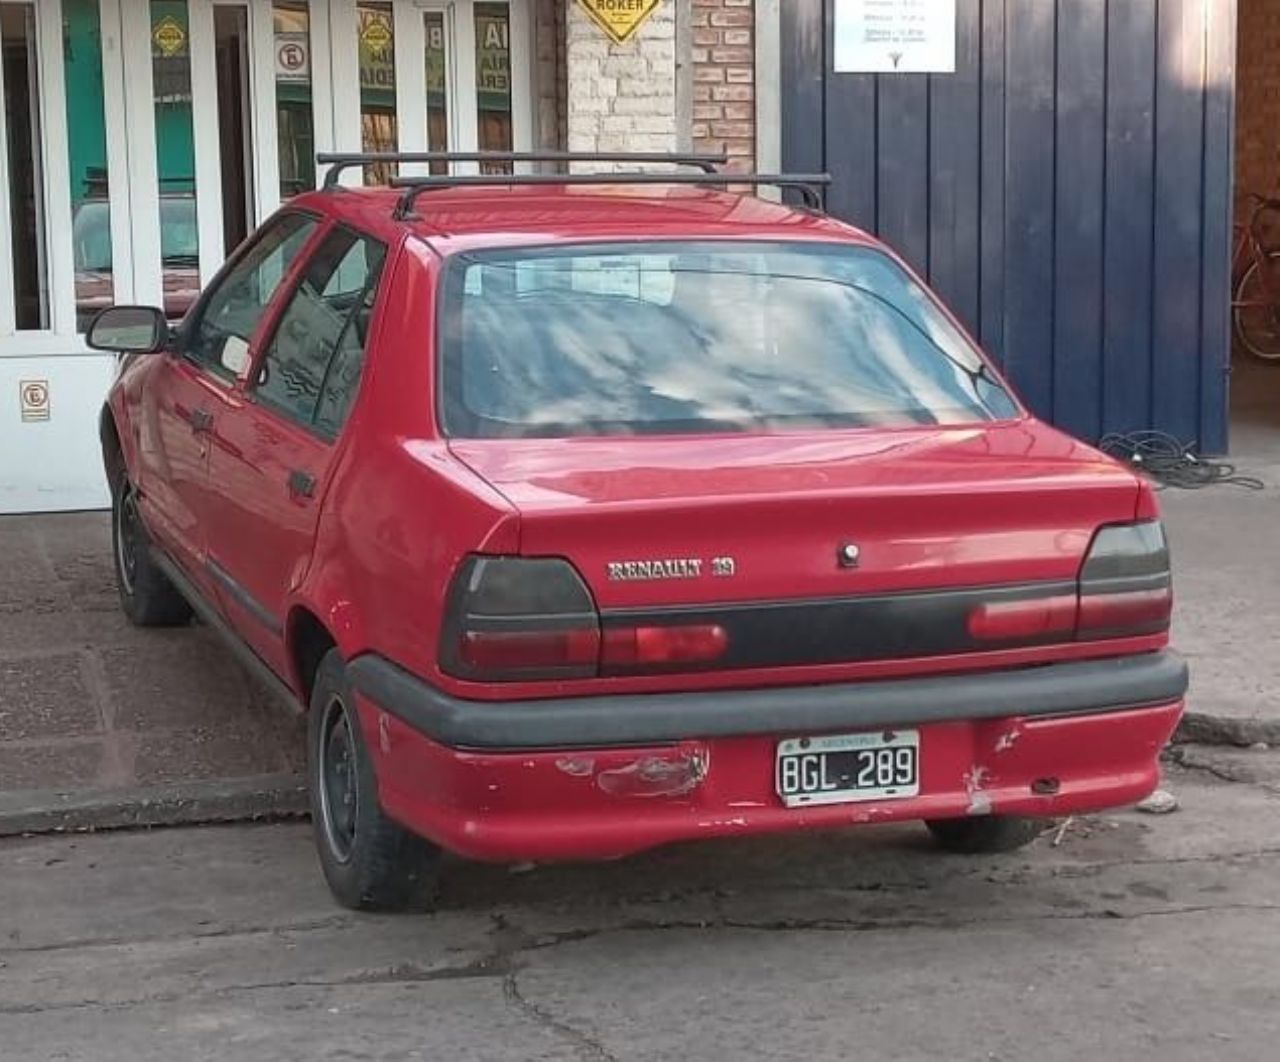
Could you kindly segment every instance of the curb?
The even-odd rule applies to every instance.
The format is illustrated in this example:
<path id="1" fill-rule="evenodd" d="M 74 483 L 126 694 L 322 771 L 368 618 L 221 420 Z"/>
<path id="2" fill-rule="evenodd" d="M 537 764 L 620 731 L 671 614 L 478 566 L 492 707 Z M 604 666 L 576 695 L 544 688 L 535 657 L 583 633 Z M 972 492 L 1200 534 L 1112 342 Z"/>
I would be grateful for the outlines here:
<path id="1" fill-rule="evenodd" d="M 1248 747 L 1260 743 L 1280 747 L 1280 720 L 1246 719 L 1216 716 L 1198 712 L 1185 712 L 1172 739 L 1173 743 L 1188 743 L 1218 746 Z"/>
<path id="2" fill-rule="evenodd" d="M 49 790 L 0 793 L 0 837 L 30 834 L 218 823 L 298 817 L 308 814 L 307 793 L 301 778 L 290 773 L 225 780 L 172 783 L 163 785 L 106 790 L 68 791 Z"/>

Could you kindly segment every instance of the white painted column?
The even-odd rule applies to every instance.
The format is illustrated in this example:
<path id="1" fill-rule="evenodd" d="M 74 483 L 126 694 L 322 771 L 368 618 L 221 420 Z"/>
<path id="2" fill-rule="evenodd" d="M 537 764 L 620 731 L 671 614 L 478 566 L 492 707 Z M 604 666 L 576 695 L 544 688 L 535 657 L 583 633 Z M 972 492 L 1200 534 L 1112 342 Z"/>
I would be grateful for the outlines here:
<path id="1" fill-rule="evenodd" d="M 99 14 L 102 43 L 103 105 L 113 271 L 113 292 L 115 303 L 126 304 L 140 301 L 135 293 L 133 268 L 122 268 L 134 260 L 133 227 L 131 220 L 129 145 L 125 111 L 125 57 L 122 43 L 121 0 L 100 0 Z"/>
<path id="2" fill-rule="evenodd" d="M 314 83 L 314 93 L 331 92 L 333 96 L 333 150 L 340 152 L 360 152 L 362 148 L 359 55 L 358 48 L 356 0 L 331 0 L 329 32 L 330 76 L 329 84 Z M 357 167 L 344 172 L 341 179 L 343 184 L 357 186 L 362 183 L 362 173 Z"/>
<path id="3" fill-rule="evenodd" d="M 402 152 L 421 152 L 428 149 L 427 96 L 425 61 L 426 36 L 423 7 L 417 0 L 393 0 L 394 49 L 398 150 Z M 399 171 L 402 176 L 418 176 L 429 172 L 429 168 L 421 164 L 403 164 Z"/>
<path id="4" fill-rule="evenodd" d="M 219 127 L 216 45 L 212 0 L 188 0 L 189 39 L 188 46 L 191 85 L 197 219 L 201 284 L 208 284 L 225 259 L 222 190 L 222 172 Z"/>
<path id="5" fill-rule="evenodd" d="M 0 338 L 14 333 L 16 329 L 16 312 L 13 267 L 13 251 L 12 234 L 9 220 L 11 216 L 11 183 L 9 168 L 8 136 L 4 87 L 4 66 L 3 49 L 0 49 Z"/>
<path id="6" fill-rule="evenodd" d="M 158 307 L 163 306 L 163 291 L 158 192 L 158 168 L 156 147 L 151 45 L 150 4 L 134 0 L 120 0 L 121 50 L 123 61 L 123 105 L 128 168 L 125 179 L 128 201 L 127 214 L 131 227 L 133 298 L 137 302 Z"/>
<path id="7" fill-rule="evenodd" d="M 280 201 L 280 189 L 275 68 L 275 40 L 272 7 L 270 3 L 259 2 L 249 5 L 250 86 L 250 104 L 253 139 L 253 164 L 255 211 L 254 226 L 260 224 L 278 208 Z"/>

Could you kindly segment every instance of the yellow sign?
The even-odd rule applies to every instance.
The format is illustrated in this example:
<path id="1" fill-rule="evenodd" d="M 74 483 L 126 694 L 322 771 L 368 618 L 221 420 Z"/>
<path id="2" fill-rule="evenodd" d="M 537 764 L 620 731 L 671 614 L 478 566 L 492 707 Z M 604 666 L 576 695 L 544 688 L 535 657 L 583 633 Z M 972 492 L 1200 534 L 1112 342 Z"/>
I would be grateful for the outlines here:
<path id="1" fill-rule="evenodd" d="M 165 16 L 156 23 L 153 28 L 153 41 L 160 54 L 166 57 L 171 57 L 184 52 L 186 41 L 186 35 L 183 28 L 176 19 L 171 16 Z"/>
<path id="2" fill-rule="evenodd" d="M 663 0 L 577 0 L 580 5 L 614 42 L 622 43 L 628 40 L 661 4 Z"/>
<path id="3" fill-rule="evenodd" d="M 386 50 L 392 44 L 394 39 L 392 30 L 389 24 L 389 17 L 379 12 L 360 12 L 366 16 L 361 31 L 361 41 L 370 51 L 379 52 Z"/>

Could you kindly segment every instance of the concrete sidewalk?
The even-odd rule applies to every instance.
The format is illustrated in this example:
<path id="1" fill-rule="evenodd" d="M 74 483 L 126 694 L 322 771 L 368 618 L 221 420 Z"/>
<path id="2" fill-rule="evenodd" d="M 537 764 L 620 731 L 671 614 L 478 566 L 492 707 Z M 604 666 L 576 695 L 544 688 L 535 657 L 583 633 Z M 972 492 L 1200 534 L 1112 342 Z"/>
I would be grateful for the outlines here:
<path id="1" fill-rule="evenodd" d="M 129 626 L 120 612 L 111 565 L 109 517 L 103 513 L 0 518 L 0 809 L 0 832 L 242 817 L 252 811 L 299 810 L 304 747 L 300 728 L 235 663 L 211 632 L 200 627 L 142 632 Z"/>
<path id="2" fill-rule="evenodd" d="M 251 681 L 211 632 L 197 625 L 177 630 L 135 630 L 122 618 L 113 584 L 108 515 L 94 513 L 0 519 L 0 833 L 237 818 L 302 812 L 303 730 Z M 1177 591 L 1175 644 L 1192 662 L 1193 683 L 1188 735 L 1198 740 L 1244 744 L 1260 740 L 1280 745 L 1280 432 L 1270 426 L 1268 406 L 1253 425 L 1246 420 L 1235 435 L 1241 469 L 1263 477 L 1269 488 L 1258 493 L 1225 486 L 1194 492 L 1167 490 L 1162 495 L 1175 556 Z"/>

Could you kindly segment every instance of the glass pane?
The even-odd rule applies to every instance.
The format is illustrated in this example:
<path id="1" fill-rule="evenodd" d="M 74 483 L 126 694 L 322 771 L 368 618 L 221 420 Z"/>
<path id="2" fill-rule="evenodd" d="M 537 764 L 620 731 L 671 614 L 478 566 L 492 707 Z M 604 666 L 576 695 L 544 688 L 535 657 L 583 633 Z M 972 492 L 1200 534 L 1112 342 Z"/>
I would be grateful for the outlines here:
<path id="1" fill-rule="evenodd" d="M 509 7 L 503 3 L 476 3 L 475 8 L 476 63 L 478 122 L 478 143 L 480 150 L 509 151 L 514 148 L 511 116 L 511 82 L 509 36 Z M 483 167 L 485 172 L 512 172 L 509 164 L 488 164 Z"/>
<path id="2" fill-rule="evenodd" d="M 75 280 L 77 332 L 83 333 L 96 312 L 113 302 L 113 266 L 108 193 L 106 139 L 103 104 L 103 79 L 99 0 L 63 0 L 64 54 L 67 108 L 69 179 L 72 214 L 72 234 Z"/>
<path id="3" fill-rule="evenodd" d="M 264 374 L 255 391 L 259 399 L 301 423 L 314 423 L 326 434 L 336 434 L 344 422 L 358 386 L 371 311 L 385 251 L 381 245 L 340 228 L 328 236 L 309 261 L 300 282 L 282 316 L 264 360 Z"/>
<path id="4" fill-rule="evenodd" d="M 184 316 L 199 291 L 199 249 L 197 220 L 188 13 L 186 0 L 151 0 L 151 35 L 157 164 L 159 181 L 161 248 L 164 290 L 164 311 L 171 320 Z"/>
<path id="5" fill-rule="evenodd" d="M 312 106 L 310 20 L 307 0 L 276 0 L 274 7 L 274 34 L 280 195 L 282 202 L 314 186 L 314 132 Z"/>
<path id="6" fill-rule="evenodd" d="M 365 152 L 395 152 L 398 144 L 395 92 L 394 25 L 391 3 L 362 2 L 357 5 L 362 135 L 362 147 Z M 380 164 L 366 167 L 365 178 L 367 183 L 386 183 L 395 173 L 395 167 Z"/>
<path id="7" fill-rule="evenodd" d="M 7 137 L 6 149 L 9 179 L 10 216 L 7 220 L 11 230 L 16 321 L 18 330 L 38 330 L 50 327 L 45 231 L 41 142 L 40 138 L 37 51 L 34 7 L 19 3 L 0 3 L 0 45 L 3 49 L 3 92 Z"/>
<path id="8" fill-rule="evenodd" d="M 448 77 L 449 69 L 445 29 L 444 12 L 427 12 L 425 16 L 425 52 L 427 93 L 428 149 L 432 151 L 446 151 L 449 146 L 448 96 Z M 441 174 L 449 172 L 446 163 L 432 163 L 430 169 L 432 173 Z"/>
<path id="9" fill-rule="evenodd" d="M 316 221 L 301 214 L 284 213 L 263 228 L 252 245 L 212 290 L 186 341 L 184 354 L 217 372 L 233 376 L 241 374 L 248 367 L 250 341 L 266 309 L 292 263 L 316 228 Z"/>

